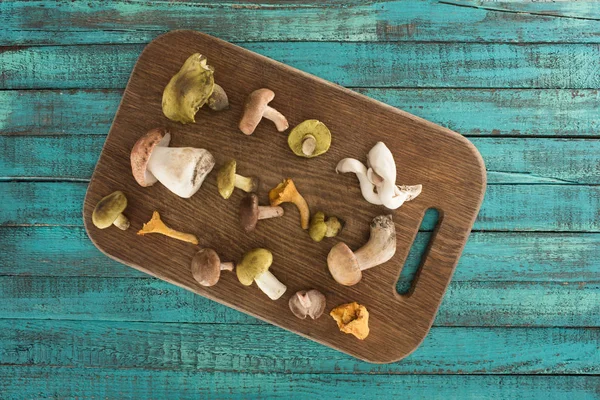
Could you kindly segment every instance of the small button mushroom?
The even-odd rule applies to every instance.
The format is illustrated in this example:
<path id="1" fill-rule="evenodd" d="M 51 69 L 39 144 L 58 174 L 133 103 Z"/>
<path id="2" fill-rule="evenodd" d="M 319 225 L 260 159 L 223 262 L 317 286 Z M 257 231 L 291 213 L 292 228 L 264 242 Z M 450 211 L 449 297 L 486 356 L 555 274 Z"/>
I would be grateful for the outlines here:
<path id="1" fill-rule="evenodd" d="M 219 193 L 224 199 L 228 199 L 232 195 L 234 188 L 238 188 L 246 192 L 256 192 L 258 185 L 258 179 L 254 177 L 246 177 L 236 174 L 236 160 L 230 160 L 219 169 L 217 176 L 217 184 Z"/>
<path id="2" fill-rule="evenodd" d="M 205 178 L 214 167 L 215 161 L 211 153 L 204 149 L 198 149 L 189 147 L 173 148 L 168 147 L 172 135 L 162 128 L 156 128 L 151 130 L 138 140 L 133 147 L 130 156 L 132 173 L 138 184 L 144 187 L 153 186 L 158 180 L 173 193 L 183 198 L 189 198 L 199 190 Z"/>
<path id="3" fill-rule="evenodd" d="M 288 137 L 288 144 L 291 150 L 298 156 L 309 158 L 315 157 L 328 151 L 331 143 L 331 133 L 325 124 L 315 119 L 311 119 L 303 122 L 293 128 Z"/>
<path id="4" fill-rule="evenodd" d="M 297 190 L 293 181 L 289 177 L 269 192 L 269 197 L 271 206 L 277 206 L 283 203 L 288 202 L 295 204 L 299 211 L 301 224 L 302 229 L 309 229 L 310 211 L 307 203 Z"/>
<path id="5" fill-rule="evenodd" d="M 156 211 L 154 211 L 151 220 L 147 223 L 143 224 L 143 226 L 141 230 L 136 233 L 139 235 L 151 234 L 155 233 L 164 235 L 175 239 L 194 244 L 198 244 L 198 240 L 196 236 L 192 234 L 184 233 L 167 227 L 161 219 L 160 214 Z"/>
<path id="6" fill-rule="evenodd" d="M 220 258 L 214 249 L 204 248 L 197 252 L 192 259 L 191 268 L 192 274 L 196 281 L 202 285 L 207 287 L 215 285 L 219 280 L 221 271 L 233 271 L 234 267 L 234 262 L 221 262 Z"/>
<path id="7" fill-rule="evenodd" d="M 326 237 L 336 237 L 343 227 L 343 225 L 339 219 L 335 217 L 330 217 L 326 219 L 324 212 L 319 211 L 313 215 L 310 223 L 309 232 L 310 237 L 316 242 L 320 242 Z"/>
<path id="8" fill-rule="evenodd" d="M 272 254 L 268 249 L 258 248 L 252 250 L 245 254 L 242 260 L 236 267 L 236 272 L 239 282 L 246 286 L 250 286 L 254 282 L 270 299 L 275 300 L 279 299 L 288 288 L 278 280 L 269 270 L 273 260 Z"/>
<path id="9" fill-rule="evenodd" d="M 221 86 L 215 83 L 213 91 L 209 98 L 208 97 L 207 103 L 208 107 L 214 111 L 220 111 L 224 110 L 229 109 L 229 103 L 227 94 Z"/>
<path id="10" fill-rule="evenodd" d="M 327 258 L 327 262 L 329 270 L 333 278 L 339 283 L 346 286 L 351 286 L 357 284 L 362 278 L 362 271 L 366 270 L 384 263 L 391 259 L 394 255 L 396 251 L 396 237 L 395 226 L 391 215 L 382 215 L 374 218 L 370 225 L 370 240 L 362 247 L 354 252 L 343 242 L 337 243 L 330 251 Z"/>
<path id="11" fill-rule="evenodd" d="M 275 93 L 269 89 L 264 88 L 253 91 L 247 98 L 245 103 L 243 116 L 239 124 L 239 128 L 245 135 L 251 135 L 259 124 L 263 117 L 268 119 L 274 122 L 278 131 L 281 132 L 285 131 L 289 126 L 287 119 L 278 111 L 268 105 L 275 98 Z"/>
<path id="12" fill-rule="evenodd" d="M 97 204 L 92 214 L 92 221 L 95 226 L 100 229 L 105 229 L 113 225 L 122 230 L 127 230 L 130 225 L 129 220 L 121 213 L 127 208 L 127 197 L 120 191 L 116 191 L 111 194 L 101 199 Z"/>
<path id="13" fill-rule="evenodd" d="M 253 231 L 257 224 L 258 220 L 273 218 L 282 216 L 284 212 L 283 208 L 278 206 L 258 206 L 258 197 L 254 194 L 250 194 L 241 200 L 239 211 L 240 217 L 240 223 L 242 227 L 247 233 Z"/>
<path id="14" fill-rule="evenodd" d="M 326 304 L 326 298 L 320 291 L 313 289 L 311 290 L 305 290 L 299 291 L 289 299 L 289 308 L 296 317 L 300 319 L 304 319 L 308 316 L 313 319 L 318 319 L 324 311 Z"/>
<path id="15" fill-rule="evenodd" d="M 163 91 L 162 108 L 164 115 L 171 120 L 184 124 L 195 122 L 195 115 L 200 108 L 206 103 L 213 92 L 214 86 L 214 69 L 207 64 L 207 58 L 199 53 L 194 53 L 184 63 L 180 70 L 173 76 Z"/>
<path id="16" fill-rule="evenodd" d="M 365 306 L 361 305 L 356 302 L 345 304 L 343 304 L 335 308 L 330 312 L 330 316 L 335 320 L 341 332 L 353 335 L 360 340 L 366 339 L 370 332 L 368 324 L 369 320 L 369 313 Z"/>

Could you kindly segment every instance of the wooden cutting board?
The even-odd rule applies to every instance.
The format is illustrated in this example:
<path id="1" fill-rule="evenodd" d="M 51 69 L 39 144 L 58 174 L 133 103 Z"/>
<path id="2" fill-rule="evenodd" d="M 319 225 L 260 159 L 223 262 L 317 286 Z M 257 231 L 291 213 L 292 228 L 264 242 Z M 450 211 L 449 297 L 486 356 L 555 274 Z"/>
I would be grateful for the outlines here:
<path id="1" fill-rule="evenodd" d="M 401 359 L 417 348 L 430 329 L 482 201 L 486 182 L 485 168 L 479 153 L 469 141 L 458 134 L 412 115 L 280 63 L 205 34 L 192 31 L 175 31 L 159 37 L 146 47 L 134 68 L 87 191 L 84 207 L 84 221 L 89 236 L 96 246 L 111 258 L 208 298 L 369 362 L 386 363 Z M 339 236 L 316 243 L 300 228 L 298 213 L 293 205 L 286 203 L 284 217 L 259 222 L 256 231 L 245 234 L 238 223 L 238 206 L 244 194 L 237 189 L 229 200 L 220 198 L 216 185 L 216 170 L 229 158 L 237 159 L 239 174 L 260 177 L 259 197 L 261 204 L 268 205 L 268 191 L 285 178 L 292 178 L 314 212 L 319 210 L 344 220 L 347 224 Z M 147 188 L 138 186 L 131 173 L 129 156 L 131 148 L 140 136 L 155 127 L 166 127 L 172 134 L 171 147 L 188 146 L 207 149 L 216 157 L 217 164 L 199 191 L 190 199 L 178 198 L 159 183 Z M 189 55 L 198 52 L 206 56 L 215 69 L 215 81 L 224 88 L 230 98 L 230 110 L 215 113 L 205 107 L 196 114 L 196 124 L 183 125 L 168 120 L 161 111 L 162 90 Z M 333 139 L 330 151 L 311 160 L 294 156 L 287 144 L 287 133 L 278 133 L 270 121 L 262 121 L 252 136 L 245 136 L 237 128 L 245 98 L 251 91 L 267 86 L 276 93 L 272 106 L 284 114 L 292 127 L 307 119 L 319 119 L 331 129 Z M 395 211 L 367 203 L 362 197 L 355 174 L 336 174 L 335 167 L 341 158 L 350 157 L 365 161 L 368 150 L 378 141 L 383 141 L 394 154 L 398 172 L 398 184 L 423 184 L 422 195 Z M 272 250 L 274 261 L 270 271 L 289 288 L 282 298 L 273 302 L 254 285 L 242 287 L 234 273 L 223 273 L 217 286 L 206 288 L 195 282 L 190 271 L 190 260 L 201 247 L 213 248 L 226 260 L 238 261 L 250 249 L 262 247 Z M 351 288 L 336 283 L 327 271 L 326 258 L 331 247 L 340 240 L 356 251 L 369 239 L 369 223 L 376 215 L 393 213 L 397 234 L 397 253 L 389 262 L 364 272 L 362 281 Z M 440 219 L 411 291 L 404 296 L 396 293 L 396 283 L 424 214 L 429 207 L 439 210 Z M 124 191 L 129 202 L 125 215 L 131 220 L 131 228 L 125 232 L 113 227 L 102 231 L 91 224 L 92 211 L 99 199 L 116 190 Z M 341 332 L 328 313 L 333 307 L 353 301 L 365 305 L 370 313 L 370 334 L 364 342 Z M 288 299 L 298 290 L 316 288 L 327 296 L 326 313 L 318 320 L 299 320 L 288 309 Z M 149 220 L 155 209 L 170 227 L 198 235 L 200 245 L 196 246 L 158 235 L 137 236 L 136 232 Z"/>

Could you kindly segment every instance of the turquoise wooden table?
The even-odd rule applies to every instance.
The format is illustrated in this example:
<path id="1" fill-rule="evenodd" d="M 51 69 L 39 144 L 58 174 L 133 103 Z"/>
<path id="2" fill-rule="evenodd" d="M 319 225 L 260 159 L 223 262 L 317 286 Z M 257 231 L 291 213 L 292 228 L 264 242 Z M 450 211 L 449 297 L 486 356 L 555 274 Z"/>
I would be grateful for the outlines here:
<path id="1" fill-rule="evenodd" d="M 4 1 L 0 3 L 0 381 L 0 398 L 258 398 L 391 399 L 599 399 L 600 391 L 600 4 L 433 1 L 300 1 L 252 3 L 235 0 L 224 2 L 68 2 Z M 368 364 L 299 337 L 111 261 L 94 248 L 83 230 L 81 211 L 85 190 L 134 62 L 146 43 L 165 31 L 179 28 L 198 29 L 363 93 L 469 136 L 487 162 L 489 186 L 481 212 L 430 335 L 416 352 L 401 362 L 385 365 Z M 429 237 L 430 224 L 424 224 L 397 287 L 405 290 Z"/>

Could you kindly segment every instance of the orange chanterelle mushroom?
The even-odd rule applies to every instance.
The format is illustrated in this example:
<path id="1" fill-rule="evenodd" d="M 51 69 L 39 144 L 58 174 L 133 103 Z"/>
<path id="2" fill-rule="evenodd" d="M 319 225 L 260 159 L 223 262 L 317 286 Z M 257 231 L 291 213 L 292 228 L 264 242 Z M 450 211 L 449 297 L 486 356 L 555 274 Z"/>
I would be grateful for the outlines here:
<path id="1" fill-rule="evenodd" d="M 369 314 L 365 306 L 361 305 L 356 302 L 341 305 L 335 308 L 330 312 L 330 316 L 336 321 L 341 332 L 352 334 L 362 341 L 369 335 L 369 329 L 368 324 Z"/>

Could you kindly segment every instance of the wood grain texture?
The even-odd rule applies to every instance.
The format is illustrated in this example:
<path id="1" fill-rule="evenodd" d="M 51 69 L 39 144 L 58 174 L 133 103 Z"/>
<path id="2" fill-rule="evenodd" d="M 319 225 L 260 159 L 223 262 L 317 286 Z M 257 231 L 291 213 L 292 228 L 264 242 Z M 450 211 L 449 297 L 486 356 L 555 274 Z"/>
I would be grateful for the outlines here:
<path id="1" fill-rule="evenodd" d="M 600 184 L 600 139 L 511 138 L 486 138 L 469 139 L 485 160 L 489 184 Z M 87 181 L 91 175 L 106 138 L 100 135 L 85 135 L 33 136 L 10 136 L 0 136 L 0 153 L 5 155 L 0 161 L 0 180 L 13 179 L 39 179 Z"/>
<path id="2" fill-rule="evenodd" d="M 466 136 L 507 136 L 600 137 L 600 95 L 598 90 L 545 89 L 404 89 L 352 88 L 358 92 L 456 131 Z M 44 90 L 0 91 L 0 135 L 74 135 L 78 134 L 105 135 L 108 131 L 122 95 L 121 89 L 105 90 Z M 475 112 L 479 118 L 472 118 Z"/>
<path id="3" fill-rule="evenodd" d="M 337 374 L 260 374 L 193 371 L 163 371 L 128 369 L 1 366 L 0 375 L 7 378 L 0 380 L 0 391 L 13 398 L 90 398 L 94 397 L 108 398 L 155 399 L 167 398 L 175 392 L 179 399 L 216 398 L 241 399 L 265 395 L 272 399 L 289 399 L 293 397 L 308 397 L 312 399 L 397 399 L 400 392 L 406 400 L 419 399 L 445 400 L 451 395 L 465 400 L 488 398 L 503 400 L 537 400 L 541 398 L 552 400 L 597 400 L 600 380 L 599 376 L 532 376 L 524 375 L 500 376 L 460 375 L 452 376 L 422 375 L 402 375 L 398 376 Z"/>
<path id="4" fill-rule="evenodd" d="M 23 277 L 5 277 L 0 277 L 0 318 L 53 319 L 171 322 L 229 324 L 264 324 L 254 318 L 170 284 L 153 278 Z M 541 327 L 600 327 L 600 282 L 547 282 L 451 282 L 435 321 L 435 326 L 514 326 Z M 232 276 L 221 279 L 229 279 L 233 285 Z"/>
<path id="5" fill-rule="evenodd" d="M 473 1 L 376 1 L 372 2 L 350 1 L 309 2 L 301 1 L 246 3 L 240 0 L 227 2 L 187 1 L 151 3 L 123 1 L 113 1 L 109 4 L 81 1 L 50 3 L 42 1 L 3 2 L 0 6 L 0 21 L 5 31 L 0 44 L 9 46 L 13 43 L 30 44 L 146 43 L 158 34 L 175 29 L 199 29 L 228 41 L 304 41 L 309 40 L 388 41 L 487 42 L 575 42 L 597 43 L 600 35 L 600 13 L 593 3 L 546 3 L 534 2 L 517 5 L 510 3 L 481 4 Z"/>
<path id="6" fill-rule="evenodd" d="M 367 361 L 380 363 L 395 361 L 414 351 L 429 330 L 482 201 L 486 183 L 485 168 L 479 154 L 472 144 L 456 133 L 207 35 L 192 31 L 174 31 L 155 40 L 147 46 L 135 66 L 88 188 L 84 204 L 84 222 L 89 236 L 96 246 L 111 257 L 166 281 Z M 285 178 L 292 177 L 314 211 L 321 210 L 347 221 L 339 239 L 355 249 L 365 244 L 372 217 L 391 212 L 364 202 L 354 176 L 351 182 L 341 180 L 334 170 L 338 161 L 345 157 L 363 158 L 376 141 L 384 141 L 398 160 L 412 160 L 401 164 L 402 179 L 409 183 L 422 182 L 425 188 L 417 200 L 393 212 L 399 246 L 393 260 L 377 267 L 377 274 L 366 274 L 358 285 L 350 287 L 337 286 L 326 269 L 326 258 L 331 246 L 319 246 L 298 228 L 297 218 L 280 218 L 258 227 L 255 234 L 247 235 L 240 228 L 238 218 L 239 192 L 225 206 L 216 189 L 215 174 L 209 175 L 200 191 L 192 199 L 182 200 L 160 187 L 145 189 L 135 184 L 130 171 L 129 152 L 141 134 L 157 126 L 167 126 L 174 136 L 170 146 L 206 147 L 216 157 L 217 167 L 230 157 L 238 160 L 238 170 L 261 179 L 260 197 L 264 204 L 267 191 Z M 161 210 L 169 225 L 200 234 L 203 247 L 214 248 L 223 259 L 239 261 L 246 251 L 262 246 L 273 252 L 275 274 L 290 290 L 278 301 L 270 301 L 255 287 L 242 287 L 234 276 L 223 276 L 216 286 L 209 288 L 199 285 L 190 273 L 190 259 L 199 248 L 160 237 L 136 238 L 135 231 L 154 210 Z M 210 115 L 205 109 L 197 114 L 198 125 L 177 126 L 165 118 L 161 110 L 162 91 L 174 74 L 193 51 L 203 53 L 216 69 L 215 78 L 227 91 L 231 110 Z M 250 138 L 239 133 L 237 127 L 243 101 L 250 92 L 261 87 L 270 87 L 278 96 L 272 105 L 285 115 L 292 126 L 311 117 L 323 121 L 334 134 L 333 145 L 326 154 L 312 160 L 296 158 L 289 151 L 286 140 L 273 140 L 273 128 L 263 123 Z M 336 325 L 326 317 L 310 322 L 299 320 L 289 311 L 288 300 L 293 293 L 307 287 L 319 289 L 326 295 L 329 309 L 354 300 L 369 307 L 370 336 L 358 346 L 354 337 L 341 336 Z M 430 208 L 437 208 L 443 215 L 410 295 L 399 296 L 395 288 L 401 268 L 420 225 L 423 214 Z M 92 212 L 97 202 L 108 193 L 123 189 L 128 195 L 128 215 L 133 227 L 119 234 L 95 228 L 91 222 Z M 192 229 L 190 217 L 205 228 Z"/>
<path id="7" fill-rule="evenodd" d="M 488 186 L 485 199 L 474 226 L 474 230 L 519 232 L 528 231 L 587 232 L 600 232 L 600 221 L 597 213 L 600 206 L 600 187 L 579 185 L 492 185 Z M 0 225 L 19 226 L 39 225 L 62 226 L 82 226 L 80 207 L 85 195 L 86 184 L 70 182 L 0 182 L 0 191 L 3 195 L 3 205 L 0 209 Z M 430 231 L 434 226 L 434 220 L 425 220 L 424 229 Z M 550 205 L 547 207 L 539 207 L 540 204 Z"/>
<path id="8" fill-rule="evenodd" d="M 453 276 L 453 282 L 483 282 L 502 281 L 525 282 L 591 282 L 600 278 L 600 233 L 538 233 L 472 232 Z M 82 227 L 0 227 L 0 275 L 9 276 L 101 277 L 108 278 L 143 277 L 142 273 L 108 258 L 95 248 Z M 403 268 L 397 286 L 402 287 L 409 285 L 421 260 L 411 251 Z M 430 232 L 419 232 L 413 246 L 417 254 L 423 253 L 431 236 Z"/>
<path id="9" fill-rule="evenodd" d="M 598 374 L 600 370 L 600 354 L 597 350 L 600 339 L 600 329 L 527 328 L 433 328 L 421 347 L 402 362 L 375 366 L 267 325 L 245 326 L 194 324 L 173 324 L 126 322 L 19 320 L 0 320 L 0 365 L 87 367 L 181 371 L 208 371 L 259 373 L 303 373 L 320 374 L 333 372 L 353 375 L 368 374 Z"/>
<path id="10" fill-rule="evenodd" d="M 593 44 L 531 44 L 526 46 L 518 44 L 442 43 L 426 43 L 278 42 L 240 43 L 245 48 L 343 86 L 386 87 L 492 88 L 537 89 L 598 89 L 600 85 L 600 48 Z M 0 47 L 0 65 L 4 66 L 0 89 L 95 89 L 123 88 L 138 57 L 143 49 L 144 45 L 88 45 L 80 46 Z"/>

